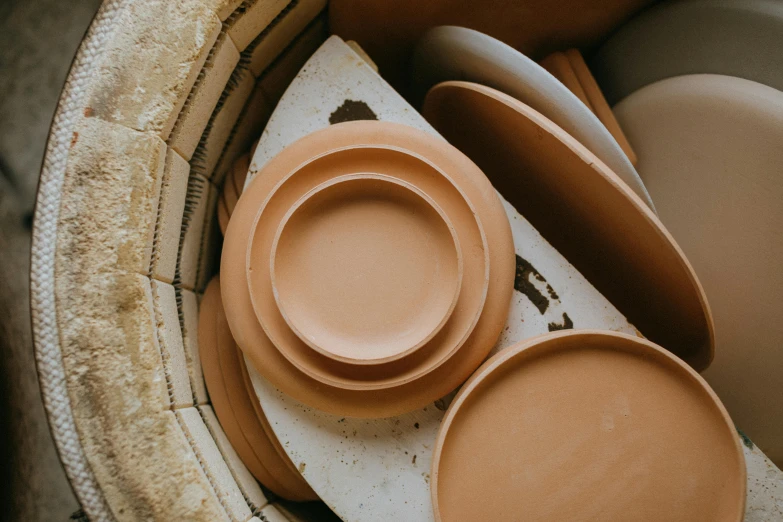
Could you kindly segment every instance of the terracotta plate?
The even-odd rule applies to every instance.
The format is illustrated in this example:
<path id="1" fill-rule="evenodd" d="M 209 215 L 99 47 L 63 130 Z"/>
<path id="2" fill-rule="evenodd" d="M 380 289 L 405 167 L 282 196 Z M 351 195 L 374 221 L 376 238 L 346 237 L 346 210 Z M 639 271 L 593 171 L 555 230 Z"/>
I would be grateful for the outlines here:
<path id="1" fill-rule="evenodd" d="M 265 431 L 258 418 L 242 376 L 242 357 L 232 337 L 226 321 L 221 299 L 219 278 L 215 278 L 208 286 L 200 305 L 198 338 L 200 356 L 205 380 L 214 410 L 232 446 L 254 477 L 278 495 L 291 500 L 317 500 L 317 496 L 298 473 L 292 473 L 277 450 L 270 437 L 275 437 L 271 431 Z M 257 400 L 254 393 L 252 398 Z"/>
<path id="2" fill-rule="evenodd" d="M 624 334 L 591 330 L 550 333 L 507 348 L 485 363 L 460 391 L 441 424 L 432 460 L 432 495 L 436 521 L 479 520 L 616 520 L 659 521 L 663 520 L 737 522 L 743 519 L 746 490 L 746 472 L 743 454 L 734 425 L 716 395 L 699 375 L 678 359 L 649 341 Z"/>
<path id="3" fill-rule="evenodd" d="M 307 483 L 282 446 L 270 425 L 253 387 L 241 350 L 237 346 L 237 353 L 245 389 L 254 410 L 259 423 L 276 453 L 277 458 L 270 457 L 265 460 L 265 464 L 274 472 L 275 476 L 282 477 L 287 483 L 291 484 L 297 497 L 289 500 L 318 500 L 318 496 Z"/>
<path id="4" fill-rule="evenodd" d="M 412 77 L 421 96 L 436 83 L 452 80 L 466 80 L 483 84 L 512 96 L 545 115 L 570 134 L 614 170 L 616 174 L 654 210 L 654 206 L 637 172 L 618 143 L 589 107 L 584 104 L 565 86 L 542 67 L 511 47 L 500 41 L 479 32 L 461 27 L 443 26 L 429 30 L 418 43 L 412 64 Z"/>
<path id="5" fill-rule="evenodd" d="M 446 82 L 432 89 L 425 100 L 423 114 L 438 131 L 476 163 L 514 207 L 577 269 L 648 338 L 675 353 L 698 370 L 704 370 L 712 360 L 714 347 L 713 321 L 704 292 L 691 266 L 674 240 L 656 216 L 633 191 L 593 154 L 550 120 L 516 99 L 485 86 L 464 82 Z"/>
<path id="6" fill-rule="evenodd" d="M 270 273 L 274 295 L 283 317 L 294 332 L 307 344 L 328 357 L 354 364 L 389 362 L 409 354 L 429 341 L 449 319 L 458 298 L 462 275 L 462 256 L 455 230 L 449 219 L 431 198 L 409 183 L 379 174 L 355 174 L 336 178 L 321 184 L 304 195 L 288 212 L 280 224 L 272 246 Z"/>
<path id="7" fill-rule="evenodd" d="M 509 224 L 499 199 L 487 180 L 473 163 L 441 139 L 404 125 L 364 121 L 338 124 L 327 129 L 310 134 L 275 157 L 248 186 L 238 203 L 226 234 L 221 265 L 222 289 L 230 327 L 238 344 L 262 376 L 284 392 L 309 405 L 336 414 L 363 417 L 392 416 L 424 406 L 454 389 L 480 364 L 496 341 L 505 322 L 513 289 L 515 259 Z M 425 155 L 432 170 L 428 178 L 437 179 L 447 172 L 474 207 L 476 216 L 485 227 L 487 250 L 473 250 L 463 258 L 466 277 L 469 260 L 476 257 L 482 259 L 488 254 L 490 260 L 486 303 L 472 331 L 461 348 L 441 365 L 420 378 L 394 388 L 351 390 L 324 384 L 303 373 L 282 355 L 268 338 L 253 309 L 246 273 L 248 246 L 259 205 L 289 172 L 297 170 L 297 176 L 308 169 L 299 168 L 305 160 L 312 175 L 331 163 L 321 163 L 319 158 L 308 160 L 313 156 L 294 153 L 299 144 L 313 150 L 328 151 L 338 149 L 358 150 L 357 145 L 371 148 L 374 157 L 383 156 L 383 151 L 404 149 Z M 465 246 L 457 219 L 442 201 L 438 201 L 457 229 L 461 247 Z M 357 161 L 357 172 L 372 172 L 366 162 Z M 422 158 L 404 154 L 413 168 Z M 291 206 L 283 205 L 281 216 Z M 421 189 L 432 196 L 432 192 L 417 184 Z M 274 237 L 277 225 L 268 233 Z M 344 168 L 333 167 L 345 174 Z M 464 278 L 463 291 L 468 283 Z M 259 223 L 267 218 L 261 215 Z"/>
<path id="8" fill-rule="evenodd" d="M 283 178 L 268 196 L 266 192 L 257 192 L 258 201 L 267 196 L 266 203 L 259 203 L 247 251 L 247 280 L 257 320 L 278 350 L 300 370 L 323 383 L 349 389 L 389 388 L 413 380 L 433 370 L 456 352 L 469 336 L 483 309 L 488 286 L 489 262 L 487 244 L 477 213 L 465 196 L 443 172 L 410 151 L 389 147 L 364 145 L 328 150 L 314 159 L 301 164 L 290 173 L 267 168 L 260 176 L 271 184 L 276 179 Z M 434 338 L 424 346 L 403 358 L 379 364 L 365 364 L 360 367 L 322 354 L 312 349 L 298 337 L 285 321 L 274 298 L 269 263 L 274 240 L 278 227 L 291 207 L 314 187 L 351 172 L 359 173 L 374 169 L 400 180 L 414 183 L 436 201 L 454 224 L 463 254 L 463 276 L 456 309 Z M 309 158 L 309 146 L 288 148 L 290 156 L 296 155 L 298 163 Z M 435 142 L 442 147 L 446 142 Z"/>

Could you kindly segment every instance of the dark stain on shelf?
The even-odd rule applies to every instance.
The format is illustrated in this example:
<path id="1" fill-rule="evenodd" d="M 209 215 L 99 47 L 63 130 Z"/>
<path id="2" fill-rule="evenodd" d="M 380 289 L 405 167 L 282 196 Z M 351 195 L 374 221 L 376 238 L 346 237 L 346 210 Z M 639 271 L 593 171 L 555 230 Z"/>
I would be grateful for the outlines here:
<path id="1" fill-rule="evenodd" d="M 350 121 L 365 120 L 378 120 L 377 116 L 366 102 L 346 99 L 341 106 L 331 113 L 328 123 L 333 124 Z"/>

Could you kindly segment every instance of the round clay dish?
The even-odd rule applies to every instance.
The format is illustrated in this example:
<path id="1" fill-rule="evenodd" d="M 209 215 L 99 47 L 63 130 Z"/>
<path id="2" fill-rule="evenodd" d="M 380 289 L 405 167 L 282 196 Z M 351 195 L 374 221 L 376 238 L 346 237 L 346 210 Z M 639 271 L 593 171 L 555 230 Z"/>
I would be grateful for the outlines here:
<path id="1" fill-rule="evenodd" d="M 582 330 L 543 335 L 509 347 L 490 359 L 471 377 L 452 403 L 440 427 L 432 460 L 431 491 L 436 521 L 447 522 L 461 520 L 513 520 L 522 517 L 532 520 L 699 520 L 739 522 L 743 519 L 746 490 L 746 469 L 738 435 L 723 405 L 704 380 L 683 362 L 651 342 L 624 334 L 594 330 Z"/>
<path id="2" fill-rule="evenodd" d="M 281 354 L 267 336 L 254 312 L 246 275 L 247 252 L 259 205 L 283 178 L 302 164 L 300 155 L 291 153 L 292 145 L 265 165 L 263 175 L 257 175 L 248 185 L 229 224 L 224 244 L 221 265 L 222 291 L 225 297 L 228 321 L 237 343 L 262 376 L 279 389 L 305 404 L 334 414 L 358 417 L 386 417 L 396 415 L 422 407 L 451 391 L 462 382 L 477 368 L 496 342 L 505 323 L 511 299 L 515 270 L 515 259 L 510 227 L 500 200 L 488 181 L 473 163 L 438 137 L 401 124 L 362 121 L 342 123 L 310 134 L 297 142 L 309 148 L 325 150 L 348 147 L 381 145 L 419 151 L 452 178 L 475 207 L 476 216 L 485 228 L 490 267 L 485 305 L 472 331 L 461 349 L 437 368 L 418 379 L 390 389 L 346 389 L 324 384 L 303 373 Z M 462 240 L 459 222 L 442 201 L 438 201 L 457 229 L 463 251 L 467 242 Z M 470 258 L 486 256 L 484 251 L 472 251 L 464 260 L 463 292 L 467 284 L 467 267 Z M 362 168 L 359 172 L 372 172 L 374 169 Z M 434 170 L 432 177 L 441 176 Z M 457 315 L 459 304 L 452 315 Z M 424 190 L 433 197 L 432 191 Z"/>
<path id="3" fill-rule="evenodd" d="M 443 327 L 453 310 L 459 295 L 462 275 L 462 256 L 455 230 L 449 219 L 431 198 L 411 184 L 388 176 L 373 174 L 356 174 L 336 178 L 321 184 L 304 195 L 287 213 L 280 224 L 272 246 L 270 272 L 274 297 L 287 324 L 304 342 L 327 357 L 355 364 L 388 362 L 406 356 L 426 343 Z"/>
<path id="4" fill-rule="evenodd" d="M 480 32 L 461 27 L 444 26 L 431 29 L 423 36 L 417 45 L 412 64 L 413 71 L 412 78 L 421 97 L 436 83 L 453 80 L 466 80 L 486 85 L 516 98 L 549 118 L 571 135 L 604 162 L 654 211 L 654 206 L 640 177 L 619 144 L 598 118 L 578 97 L 542 67 L 518 51 L 502 42 Z"/>
<path id="5" fill-rule="evenodd" d="M 233 448 L 256 479 L 280 496 L 292 500 L 316 500 L 317 498 L 301 476 L 293 476 L 286 468 L 269 437 L 259 422 L 242 378 L 239 351 L 228 327 L 221 301 L 220 282 L 216 276 L 209 284 L 200 305 L 198 338 L 199 342 L 199 352 L 205 380 L 214 411 Z"/>
<path id="6" fill-rule="evenodd" d="M 459 350 L 478 321 L 485 303 L 489 281 L 489 251 L 479 215 L 459 187 L 441 170 L 417 154 L 401 148 L 377 145 L 353 145 L 330 150 L 328 141 L 324 141 L 321 148 L 310 150 L 304 146 L 292 146 L 289 153 L 297 158 L 297 165 L 291 173 L 271 170 L 265 171 L 263 177 L 269 181 L 282 178 L 269 194 L 257 192 L 259 200 L 267 196 L 266 202 L 256 203 L 257 212 L 246 254 L 247 281 L 256 318 L 279 351 L 301 371 L 323 383 L 347 389 L 374 389 L 389 388 L 412 381 L 435 369 Z M 320 184 L 351 173 L 364 173 L 370 169 L 417 186 L 438 204 L 454 225 L 463 255 L 463 276 L 457 304 L 452 314 L 440 330 L 426 345 L 404 357 L 380 364 L 355 365 L 324 356 L 303 342 L 286 323 L 274 298 L 269 265 L 273 242 L 280 222 L 293 205 L 303 196 Z M 444 141 L 435 141 L 440 148 L 447 146 Z M 325 151 L 311 159 L 309 154 Z"/>
<path id="7" fill-rule="evenodd" d="M 507 95 L 488 87 L 466 82 L 445 82 L 432 89 L 425 100 L 423 113 L 436 129 L 477 164 L 509 202 L 645 336 L 681 357 L 699 371 L 705 369 L 713 359 L 714 337 L 712 316 L 703 290 L 693 269 L 677 244 L 658 218 L 622 180 L 594 155 L 561 128 L 532 108 Z"/>

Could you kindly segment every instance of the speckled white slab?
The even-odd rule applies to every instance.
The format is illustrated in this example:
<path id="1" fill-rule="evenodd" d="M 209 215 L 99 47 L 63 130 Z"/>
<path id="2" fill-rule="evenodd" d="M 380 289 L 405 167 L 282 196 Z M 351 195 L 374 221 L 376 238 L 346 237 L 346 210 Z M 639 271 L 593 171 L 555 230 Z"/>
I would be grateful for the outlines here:
<path id="1" fill-rule="evenodd" d="M 248 364 L 254 388 L 275 432 L 293 461 L 313 488 L 335 513 L 345 521 L 402 520 L 409 522 L 433 520 L 429 487 L 431 451 L 449 397 L 420 410 L 393 418 L 368 420 L 336 417 L 307 407 L 288 397 L 269 384 Z M 310 59 L 282 97 L 263 134 L 250 166 L 249 179 L 286 146 L 304 136 L 340 120 L 347 103 L 366 116 L 406 124 L 437 135 L 436 131 L 358 55 L 338 37 L 332 36 Z M 512 207 L 503 200 L 513 232 L 518 267 L 515 293 L 506 326 L 493 352 L 520 340 L 560 327 L 597 328 L 636 333 L 635 328 Z M 759 453 L 749 463 L 749 472 L 759 484 L 770 484 L 776 480 L 778 491 L 783 483 L 779 470 Z M 775 499 L 764 492 L 749 497 L 749 511 L 753 500 L 759 513 L 773 513 Z M 748 520 L 774 520 L 756 517 Z"/>

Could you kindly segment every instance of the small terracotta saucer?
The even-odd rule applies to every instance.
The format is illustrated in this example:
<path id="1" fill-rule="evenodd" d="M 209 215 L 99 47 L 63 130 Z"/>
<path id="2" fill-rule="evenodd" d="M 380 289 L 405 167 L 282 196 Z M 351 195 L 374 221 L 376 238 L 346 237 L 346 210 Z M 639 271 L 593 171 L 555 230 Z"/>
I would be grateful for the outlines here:
<path id="1" fill-rule="evenodd" d="M 401 148 L 377 145 L 353 145 L 330 150 L 328 141 L 316 149 L 305 145 L 292 145 L 287 149 L 295 166 L 292 172 L 265 170 L 263 175 L 268 181 L 280 180 L 270 193 L 258 193 L 257 211 L 246 253 L 247 281 L 256 318 L 279 351 L 301 371 L 323 383 L 347 389 L 374 389 L 389 388 L 412 381 L 435 369 L 456 353 L 467 339 L 482 313 L 487 293 L 490 264 L 487 242 L 478 213 L 466 196 L 446 174 L 420 156 Z M 435 200 L 454 225 L 463 257 L 463 276 L 457 304 L 454 311 L 440 330 L 426 345 L 402 358 L 379 364 L 365 364 L 360 367 L 328 357 L 312 349 L 295 334 L 285 321 L 274 298 L 269 263 L 273 243 L 279 224 L 290 209 L 303 196 L 320 184 L 350 173 L 365 173 L 372 169 L 412 184 Z M 437 141 L 438 146 L 446 146 L 445 142 Z"/>
<path id="2" fill-rule="evenodd" d="M 746 470 L 737 432 L 723 405 L 707 383 L 686 364 L 655 344 L 630 335 L 598 330 L 581 330 L 542 335 L 505 349 L 485 363 L 468 381 L 452 403 L 440 427 L 434 451 L 431 474 L 431 493 L 436 521 L 479 520 L 516 520 L 522 515 L 529 520 L 618 520 L 655 521 L 665 520 L 739 522 L 743 518 L 746 493 Z"/>
<path id="3" fill-rule="evenodd" d="M 291 473 L 275 446 L 280 444 L 272 441 L 273 433 L 264 429 L 253 406 L 242 376 L 241 355 L 228 327 L 222 305 L 219 280 L 216 276 L 209 284 L 200 305 L 198 338 L 199 342 L 199 352 L 205 380 L 214 410 L 229 441 L 245 465 L 257 480 L 281 497 L 297 501 L 318 500 L 317 496 L 300 475 Z"/>
<path id="4" fill-rule="evenodd" d="M 451 391 L 468 377 L 488 354 L 505 324 L 513 290 L 515 259 L 510 227 L 500 200 L 488 181 L 471 161 L 438 137 L 403 125 L 384 122 L 357 121 L 338 124 L 306 136 L 271 160 L 247 187 L 236 208 L 226 234 L 221 263 L 222 290 L 230 327 L 238 344 L 257 370 L 272 384 L 297 400 L 330 413 L 358 417 L 386 417 L 396 415 L 422 407 Z M 308 176 L 313 176 L 324 167 L 346 173 L 329 153 L 311 160 L 319 151 L 342 150 L 357 162 L 355 172 L 389 172 L 371 167 L 386 151 L 399 150 L 414 151 L 418 156 L 403 153 L 402 158 L 409 158 L 392 177 L 403 178 L 407 166 L 421 170 L 413 160 L 432 166 L 427 179 L 440 179 L 445 171 L 464 194 L 474 207 L 475 216 L 484 227 L 490 268 L 485 304 L 475 326 L 461 348 L 437 368 L 419 378 L 393 388 L 377 389 L 345 389 L 319 382 L 298 369 L 272 343 L 256 317 L 246 275 L 249 242 L 257 224 L 265 221 L 267 216 L 256 217 L 260 205 L 277 187 L 281 190 L 288 186 L 280 183 L 291 171 L 310 171 Z M 465 272 L 460 297 L 467 286 L 468 263 L 486 255 L 484 250 L 474 249 L 463 257 Z M 461 225 L 443 201 L 436 200 L 454 224 L 464 253 L 467 242 L 461 234 Z M 417 182 L 418 187 L 435 199 L 432 192 Z M 313 152 L 302 159 L 301 147 Z M 300 195 L 282 208 L 281 216 Z M 451 318 L 460 310 L 459 303 Z M 418 350 L 409 357 L 414 357 L 423 350 Z M 276 224 L 270 233 L 274 237 Z"/>
<path id="5" fill-rule="evenodd" d="M 319 185 L 300 198 L 282 219 L 273 243 L 270 259 L 270 270 L 273 293 L 281 313 L 289 326 L 304 342 L 327 357 L 353 364 L 382 363 L 402 358 L 430 341 L 450 317 L 458 298 L 462 276 L 462 256 L 456 232 L 449 218 L 431 198 L 410 183 L 379 174 L 355 174 L 335 178 Z"/>
<path id="6" fill-rule="evenodd" d="M 646 204 L 602 162 L 571 136 L 537 111 L 509 96 L 491 88 L 468 82 L 445 82 L 433 88 L 425 100 L 423 113 L 433 126 L 480 167 L 499 191 L 542 235 L 648 338 L 675 353 L 700 372 L 710 365 L 714 351 L 714 330 L 712 316 L 702 287 L 692 267 L 668 231 Z"/>

